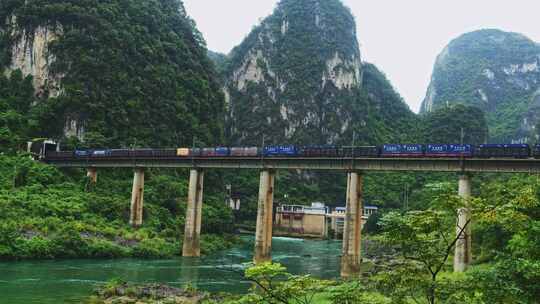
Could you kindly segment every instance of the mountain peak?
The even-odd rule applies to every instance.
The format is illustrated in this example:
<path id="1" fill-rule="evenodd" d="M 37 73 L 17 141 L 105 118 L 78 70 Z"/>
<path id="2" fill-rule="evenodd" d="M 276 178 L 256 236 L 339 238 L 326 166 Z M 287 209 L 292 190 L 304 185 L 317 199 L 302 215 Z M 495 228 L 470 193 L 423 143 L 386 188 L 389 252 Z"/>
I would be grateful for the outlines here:
<path id="1" fill-rule="evenodd" d="M 420 112 L 431 112 L 441 107 L 459 103 L 475 106 L 485 111 L 493 141 L 528 141 L 532 130 L 531 119 L 537 120 L 536 114 L 530 112 L 530 107 L 533 102 L 533 95 L 539 89 L 540 81 L 540 48 L 538 44 L 521 34 L 494 29 L 484 29 L 464 34 L 453 40 L 445 48 L 438 57 L 434 67 L 432 78 Z"/>

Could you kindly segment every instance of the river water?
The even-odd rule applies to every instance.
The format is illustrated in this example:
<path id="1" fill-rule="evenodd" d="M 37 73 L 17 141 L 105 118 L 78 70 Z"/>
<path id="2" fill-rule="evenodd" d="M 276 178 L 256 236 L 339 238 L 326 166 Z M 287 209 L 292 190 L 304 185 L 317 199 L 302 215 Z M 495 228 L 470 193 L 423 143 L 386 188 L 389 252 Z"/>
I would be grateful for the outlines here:
<path id="1" fill-rule="evenodd" d="M 241 274 L 247 263 L 251 262 L 253 256 L 254 240 L 250 237 L 242 237 L 243 243 L 226 251 L 199 259 L 191 258 L 180 258 L 169 260 L 149 260 L 131 259 L 109 260 L 77 260 L 0 262 L 0 303 L 18 304 L 39 303 L 47 304 L 58 303 L 79 303 L 90 295 L 95 285 L 106 282 L 113 278 L 119 278 L 128 282 L 143 283 L 162 283 L 180 287 L 190 282 L 199 289 L 209 291 L 220 291 L 238 293 L 246 291 L 251 285 L 243 280 Z M 272 238 L 273 261 L 286 265 L 291 274 L 310 274 L 315 277 L 327 279 L 339 277 L 341 241 L 329 240 L 331 241 L 305 240 L 285 238 Z"/>

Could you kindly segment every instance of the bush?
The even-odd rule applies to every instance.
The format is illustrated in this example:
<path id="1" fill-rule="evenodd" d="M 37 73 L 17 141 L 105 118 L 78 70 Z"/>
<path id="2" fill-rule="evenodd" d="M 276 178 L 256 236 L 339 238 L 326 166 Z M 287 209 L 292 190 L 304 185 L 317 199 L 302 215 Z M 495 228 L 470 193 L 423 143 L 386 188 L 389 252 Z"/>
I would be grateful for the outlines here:
<path id="1" fill-rule="evenodd" d="M 123 247 L 108 240 L 100 239 L 92 239 L 88 245 L 88 249 L 87 253 L 89 257 L 102 258 L 116 258 L 125 257 L 129 256 L 131 252 L 127 247 Z"/>
<path id="2" fill-rule="evenodd" d="M 148 239 L 141 241 L 138 245 L 133 248 L 133 255 L 137 257 L 144 258 L 169 258 L 179 254 L 180 250 L 178 243 L 170 243 L 162 239 L 156 238 L 152 239 Z"/>

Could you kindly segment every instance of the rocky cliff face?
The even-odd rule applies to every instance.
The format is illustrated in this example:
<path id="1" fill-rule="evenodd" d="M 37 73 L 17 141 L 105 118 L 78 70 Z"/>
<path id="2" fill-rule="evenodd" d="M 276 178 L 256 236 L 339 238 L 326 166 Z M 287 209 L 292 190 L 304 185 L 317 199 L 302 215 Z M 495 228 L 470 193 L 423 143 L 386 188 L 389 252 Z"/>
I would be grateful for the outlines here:
<path id="1" fill-rule="evenodd" d="M 49 51 L 49 45 L 54 41 L 58 39 L 62 32 L 61 26 L 56 27 L 48 26 L 39 26 L 30 30 L 23 29 L 19 31 L 16 26 L 16 18 L 14 15 L 9 22 L 10 34 L 13 42 L 11 51 L 12 57 L 11 63 L 6 72 L 8 74 L 15 70 L 19 69 L 25 75 L 29 75 L 33 77 L 34 88 L 38 96 L 57 97 L 60 92 L 59 80 L 61 79 L 61 75 L 55 75 L 51 73 L 49 68 L 55 59 L 54 55 Z"/>
<path id="2" fill-rule="evenodd" d="M 497 30 L 482 30 L 462 35 L 450 43 L 437 58 L 432 77 L 421 111 L 425 113 L 451 104 L 458 103 L 477 106 L 486 112 L 492 142 L 501 141 L 528 142 L 535 141 L 536 127 L 539 117 L 540 100 L 536 97 L 540 94 L 540 46 L 521 34 L 504 32 Z"/>
<path id="3" fill-rule="evenodd" d="M 235 48 L 229 56 L 229 63 L 225 73 L 225 88 L 229 113 L 228 124 L 229 137 L 234 144 L 260 144 L 263 134 L 268 142 L 281 143 L 285 142 L 326 144 L 336 143 L 345 138 L 350 140 L 353 126 L 361 121 L 353 116 L 362 82 L 362 64 L 356 35 L 354 18 L 339 0 L 282 0 L 273 13 L 254 29 L 241 45 Z"/>

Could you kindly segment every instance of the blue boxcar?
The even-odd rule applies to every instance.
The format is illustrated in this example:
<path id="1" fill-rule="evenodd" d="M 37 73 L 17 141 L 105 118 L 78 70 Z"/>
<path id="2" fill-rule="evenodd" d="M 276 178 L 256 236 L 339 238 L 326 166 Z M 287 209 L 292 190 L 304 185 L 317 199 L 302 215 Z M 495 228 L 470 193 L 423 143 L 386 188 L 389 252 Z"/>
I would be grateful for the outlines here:
<path id="1" fill-rule="evenodd" d="M 449 145 L 445 144 L 428 144 L 426 148 L 426 156 L 430 156 L 437 157 L 447 156 L 449 152 Z"/>
<path id="2" fill-rule="evenodd" d="M 382 149 L 381 154 L 385 156 L 400 155 L 402 149 L 401 145 L 397 144 L 385 144 Z"/>
<path id="3" fill-rule="evenodd" d="M 449 156 L 462 156 L 471 157 L 473 154 L 473 147 L 469 144 L 453 144 L 449 145 Z"/>
<path id="4" fill-rule="evenodd" d="M 82 150 L 75 150 L 74 155 L 77 157 L 87 157 L 91 155 L 92 151 Z"/>
<path id="5" fill-rule="evenodd" d="M 105 157 L 110 155 L 110 151 L 108 150 L 94 150 L 92 153 L 92 157 Z"/>
<path id="6" fill-rule="evenodd" d="M 429 157 L 468 157 L 472 156 L 472 146 L 467 144 L 462 145 L 460 144 L 428 144 L 426 147 L 426 151 L 425 155 Z"/>
<path id="7" fill-rule="evenodd" d="M 230 149 L 226 147 L 219 147 L 215 148 L 215 155 L 218 156 L 229 156 L 230 154 Z"/>
<path id="8" fill-rule="evenodd" d="M 297 156 L 298 154 L 298 150 L 296 146 L 290 145 L 286 146 L 268 146 L 264 147 L 264 156 Z"/>
<path id="9" fill-rule="evenodd" d="M 423 156 L 424 152 L 423 145 L 415 144 L 402 144 L 404 145 L 396 144 L 387 144 L 383 146 L 381 156 L 400 157 L 416 157 Z"/>
<path id="10" fill-rule="evenodd" d="M 423 145 L 415 144 L 404 144 L 406 145 L 402 145 L 402 152 L 401 154 L 405 156 L 414 156 L 412 157 L 423 156 L 424 154 L 424 150 Z"/>

